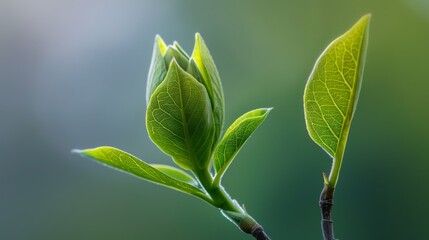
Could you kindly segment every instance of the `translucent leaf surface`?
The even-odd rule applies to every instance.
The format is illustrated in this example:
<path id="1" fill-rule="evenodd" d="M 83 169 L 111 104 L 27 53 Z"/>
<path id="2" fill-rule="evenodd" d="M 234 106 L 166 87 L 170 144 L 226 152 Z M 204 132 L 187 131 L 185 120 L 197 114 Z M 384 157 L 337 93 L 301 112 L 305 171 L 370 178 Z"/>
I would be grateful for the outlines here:
<path id="1" fill-rule="evenodd" d="M 155 90 L 164 78 L 167 72 L 167 66 L 163 57 L 163 56 L 167 50 L 167 46 L 166 45 L 158 34 L 155 39 L 151 63 L 149 70 L 146 91 L 146 99 L 148 104 L 150 97 Z"/>
<path id="2" fill-rule="evenodd" d="M 174 48 L 173 46 L 168 46 L 167 50 L 165 53 L 164 57 L 166 65 L 169 65 L 174 58 L 178 64 L 182 69 L 186 69 L 188 68 L 188 64 L 189 58 L 179 50 Z"/>
<path id="3" fill-rule="evenodd" d="M 359 95 L 367 43 L 367 33 L 369 16 L 364 16 L 347 32 L 332 42 L 322 54 L 317 61 L 306 86 L 304 96 L 304 104 L 307 128 L 312 139 L 324 149 L 334 158 L 340 142 L 344 141 L 349 128 Z"/>
<path id="4" fill-rule="evenodd" d="M 201 74 L 203 77 L 203 83 L 206 87 L 210 98 L 212 103 L 213 112 L 215 125 L 215 141 L 217 142 L 219 136 L 222 129 L 224 118 L 224 98 L 223 91 L 219 75 L 216 66 L 208 49 L 204 41 L 201 36 L 197 32 L 195 39 L 195 44 L 193 52 L 191 57 L 195 62 L 201 72 Z"/>
<path id="5" fill-rule="evenodd" d="M 82 156 L 91 158 L 109 166 L 152 182 L 163 185 L 167 187 L 187 193 L 203 199 L 208 199 L 206 195 L 200 189 L 185 182 L 177 180 L 176 178 L 171 177 L 154 167 L 146 163 L 134 156 L 121 150 L 111 147 L 98 147 L 98 148 L 82 150 L 74 150 L 74 152 L 78 153 Z"/>
<path id="6" fill-rule="evenodd" d="M 229 127 L 221 141 L 219 143 L 215 151 L 214 156 L 214 167 L 217 173 L 215 178 L 215 182 L 220 181 L 221 177 L 233 160 L 236 155 L 242 147 L 247 140 L 263 121 L 264 121 L 271 109 L 269 108 L 263 108 L 259 109 L 253 110 L 245 114 L 240 117 Z"/>
<path id="7" fill-rule="evenodd" d="M 352 118 L 355 110 L 360 90 L 367 44 L 368 30 L 370 15 L 366 15 L 359 20 L 351 29 L 331 43 L 318 59 L 307 83 L 304 94 L 304 104 L 306 124 L 310 137 L 338 162 L 335 164 L 340 165 L 344 151 Z"/>
<path id="8" fill-rule="evenodd" d="M 213 134 L 214 128 L 212 110 L 210 100 L 205 87 L 189 74 L 179 67 L 174 60 L 170 65 L 169 70 L 164 80 L 155 91 L 150 99 L 146 118 L 148 134 L 152 140 L 162 151 L 171 156 L 178 165 L 185 169 L 189 169 L 193 170 L 206 168 L 209 162 L 211 154 L 211 147 L 213 143 Z"/>
<path id="9" fill-rule="evenodd" d="M 187 73 L 188 72 L 190 74 L 201 83 L 204 84 L 204 81 L 200 71 L 199 71 L 198 67 L 193 59 L 190 59 L 188 65 Z"/>
<path id="10" fill-rule="evenodd" d="M 198 186 L 198 182 L 191 176 L 182 170 L 179 169 L 168 165 L 158 164 L 149 164 L 153 167 L 165 174 L 171 177 L 180 181 L 182 181 L 197 187 Z"/>

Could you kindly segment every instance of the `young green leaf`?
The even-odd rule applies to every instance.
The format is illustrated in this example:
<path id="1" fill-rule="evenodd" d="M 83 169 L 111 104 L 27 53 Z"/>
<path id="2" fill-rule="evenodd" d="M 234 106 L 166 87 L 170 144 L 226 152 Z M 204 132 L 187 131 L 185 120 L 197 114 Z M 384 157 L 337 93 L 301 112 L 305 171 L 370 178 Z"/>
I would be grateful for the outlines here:
<path id="1" fill-rule="evenodd" d="M 178 66 L 174 59 L 170 65 L 168 72 L 164 80 L 155 91 L 150 99 L 146 117 L 147 128 L 149 136 L 158 147 L 167 154 L 171 156 L 178 165 L 183 168 L 189 170 L 205 169 L 208 165 L 212 153 L 211 148 L 213 143 L 214 129 L 212 110 L 210 100 L 205 87 L 193 77 Z"/>
<path id="2" fill-rule="evenodd" d="M 204 84 L 203 78 L 201 73 L 198 68 L 198 67 L 195 62 L 192 58 L 189 60 L 187 72 L 190 74 L 201 83 Z"/>
<path id="3" fill-rule="evenodd" d="M 180 181 L 175 178 L 171 177 L 154 167 L 146 163 L 134 156 L 121 150 L 111 147 L 105 147 L 107 146 L 90 149 L 72 151 L 78 153 L 82 156 L 91 158 L 114 168 L 158 184 L 183 192 L 195 196 L 209 202 L 212 201 L 205 193 L 198 188 L 182 181 Z"/>
<path id="4" fill-rule="evenodd" d="M 179 50 L 171 46 L 169 46 L 166 51 L 164 57 L 166 65 L 169 65 L 173 59 L 175 59 L 180 67 L 185 70 L 188 68 L 188 64 L 189 58 Z"/>
<path id="5" fill-rule="evenodd" d="M 366 15 L 359 20 L 350 30 L 332 42 L 322 54 L 317 61 L 307 83 L 304 94 L 304 105 L 306 124 L 310 137 L 328 153 L 333 158 L 334 166 L 329 181 L 330 187 L 335 187 L 337 180 L 345 148 L 351 122 L 356 106 L 360 90 L 367 46 L 368 31 L 370 15 Z"/>
<path id="6" fill-rule="evenodd" d="M 155 41 L 151 63 L 149 70 L 148 77 L 146 92 L 146 99 L 148 104 L 149 102 L 150 97 L 155 90 L 157 86 L 161 83 L 165 76 L 167 71 L 167 65 L 164 60 L 163 56 L 167 50 L 167 46 L 159 35 L 157 35 L 155 39 Z"/>
<path id="7" fill-rule="evenodd" d="M 214 153 L 214 167 L 216 171 L 215 181 L 215 185 L 218 185 L 224 173 L 244 144 L 247 140 L 258 127 L 265 119 L 272 108 L 262 108 L 247 112 L 236 120 L 227 130 L 224 135 L 222 139 L 219 143 Z"/>
<path id="8" fill-rule="evenodd" d="M 219 75 L 216 66 L 208 49 L 201 35 L 197 33 L 195 37 L 195 44 L 193 52 L 191 57 L 195 62 L 201 72 L 203 79 L 203 83 L 206 87 L 211 100 L 214 118 L 215 128 L 215 143 L 217 142 L 219 137 L 222 130 L 224 119 L 224 96 L 222 87 Z M 215 147 L 215 144 L 212 146 Z"/>
<path id="9" fill-rule="evenodd" d="M 179 51 L 189 60 L 190 57 L 188 55 L 178 43 L 177 41 L 174 41 L 173 45 L 174 47 L 175 48 Z"/>
<path id="10" fill-rule="evenodd" d="M 198 187 L 198 182 L 191 176 L 182 170 L 179 169 L 172 166 L 160 164 L 149 164 L 153 167 L 165 174 L 171 177 L 180 181 L 185 182 L 196 187 Z"/>

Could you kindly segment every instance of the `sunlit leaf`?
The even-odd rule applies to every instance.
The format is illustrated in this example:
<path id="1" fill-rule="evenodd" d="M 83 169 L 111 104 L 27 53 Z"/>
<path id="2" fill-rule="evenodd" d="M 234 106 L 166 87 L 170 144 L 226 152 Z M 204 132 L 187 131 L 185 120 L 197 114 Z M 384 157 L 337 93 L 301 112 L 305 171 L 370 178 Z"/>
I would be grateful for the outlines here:
<path id="1" fill-rule="evenodd" d="M 167 75 L 164 80 L 155 91 L 150 99 L 146 117 L 147 128 L 149 136 L 156 145 L 164 152 L 172 157 L 177 164 L 187 170 L 205 169 L 210 161 L 211 152 L 211 147 L 213 144 L 213 118 L 210 100 L 205 87 L 193 77 L 178 66 L 175 60 L 171 62 Z"/>
<path id="2" fill-rule="evenodd" d="M 351 29 L 331 43 L 318 59 L 307 83 L 304 94 L 304 104 L 306 124 L 310 137 L 328 153 L 333 159 L 341 162 L 344 151 L 351 122 L 356 106 L 360 89 L 367 45 L 368 31 L 370 16 L 366 15 L 359 20 Z"/>
<path id="3" fill-rule="evenodd" d="M 134 156 L 121 150 L 111 147 L 100 147 L 96 148 L 83 150 L 74 150 L 74 152 L 78 153 L 82 156 L 91 158 L 109 166 L 144 179 L 156 183 L 200 198 L 207 199 L 207 195 L 198 188 L 183 181 L 177 179 L 166 174 L 154 167 L 146 163 Z"/>
<path id="4" fill-rule="evenodd" d="M 167 71 L 167 66 L 163 57 L 163 56 L 167 50 L 167 46 L 166 45 L 158 34 L 155 39 L 151 63 L 149 70 L 146 91 L 146 99 L 148 104 L 150 97 L 155 90 L 157 86 L 161 83 L 165 76 Z"/>
<path id="5" fill-rule="evenodd" d="M 183 53 L 179 50 L 171 46 L 168 46 L 167 50 L 165 53 L 164 58 L 166 65 L 169 65 L 174 58 L 178 64 L 181 68 L 186 70 L 188 67 L 188 63 L 189 59 L 186 54 Z"/>
<path id="6" fill-rule="evenodd" d="M 216 174 L 215 181 L 220 181 L 224 173 L 244 144 L 247 140 L 258 127 L 265 119 L 272 108 L 262 108 L 260 109 L 253 110 L 243 115 L 236 120 L 228 129 L 222 139 L 219 143 L 215 151 L 214 156 L 214 167 L 217 173 Z"/>
<path id="7" fill-rule="evenodd" d="M 174 167 L 172 166 L 160 164 L 149 164 L 153 167 L 165 174 L 171 177 L 180 181 L 182 181 L 192 185 L 198 187 L 198 182 L 191 176 L 182 170 Z"/>
<path id="8" fill-rule="evenodd" d="M 191 57 L 195 62 L 201 72 L 203 79 L 203 83 L 206 87 L 210 98 L 212 103 L 213 112 L 215 127 L 215 141 L 216 143 L 221 133 L 224 120 L 224 98 L 223 91 L 219 75 L 216 66 L 208 49 L 205 43 L 200 34 L 197 33 L 195 37 L 195 44 L 193 52 Z"/>
<path id="9" fill-rule="evenodd" d="M 179 51 L 188 59 L 190 58 L 188 55 L 178 43 L 179 42 L 174 41 L 173 46 Z"/>
<path id="10" fill-rule="evenodd" d="M 201 83 L 205 84 L 204 83 L 203 77 L 202 75 L 198 68 L 198 67 L 195 62 L 194 59 L 190 59 L 188 65 L 187 73 L 188 72 L 190 74 Z"/>

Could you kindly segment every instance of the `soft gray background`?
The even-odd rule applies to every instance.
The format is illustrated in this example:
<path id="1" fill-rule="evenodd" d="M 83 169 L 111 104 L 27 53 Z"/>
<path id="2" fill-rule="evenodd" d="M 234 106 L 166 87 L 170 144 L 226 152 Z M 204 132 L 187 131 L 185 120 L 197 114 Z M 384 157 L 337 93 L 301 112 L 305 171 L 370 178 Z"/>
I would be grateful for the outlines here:
<path id="1" fill-rule="evenodd" d="M 0 0 L 0 239 L 65 239 L 251 239 L 223 218 L 217 210 L 195 198 L 139 180 L 71 154 L 70 149 L 110 145 L 124 149 L 151 163 L 172 163 L 149 140 L 144 126 L 146 78 L 155 34 L 159 33 L 169 43 L 177 40 L 188 52 L 192 50 L 195 32 L 201 32 L 217 64 L 224 86 L 226 101 L 226 126 L 246 111 L 260 107 L 275 107 L 269 117 L 242 150 L 224 178 L 224 184 L 232 196 L 245 204 L 249 212 L 262 224 L 273 239 L 320 239 L 318 197 L 323 184 L 321 173 L 330 169 L 330 159 L 307 135 L 303 118 L 302 95 L 305 83 L 316 59 L 329 42 L 349 28 L 361 16 L 369 12 L 373 14 L 367 60 L 361 96 L 351 131 L 337 192 L 334 212 L 335 228 L 338 238 L 347 240 L 376 239 L 428 239 L 429 210 L 428 111 L 429 2 L 424 0 L 344 1 L 325 0 L 243 1 L 78 0 L 74 1 L 42 0 Z"/>

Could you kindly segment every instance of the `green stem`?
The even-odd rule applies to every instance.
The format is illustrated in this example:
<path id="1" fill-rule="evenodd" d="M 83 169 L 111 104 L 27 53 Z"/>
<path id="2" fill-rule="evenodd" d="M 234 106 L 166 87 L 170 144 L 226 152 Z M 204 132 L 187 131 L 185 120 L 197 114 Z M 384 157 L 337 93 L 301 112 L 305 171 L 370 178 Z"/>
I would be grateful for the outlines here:
<path id="1" fill-rule="evenodd" d="M 333 159 L 333 162 L 329 177 L 329 187 L 334 188 L 335 188 L 338 181 L 339 175 L 341 169 L 342 161 L 342 154 L 340 157 L 336 158 Z"/>
<path id="2" fill-rule="evenodd" d="M 343 130 L 341 135 L 343 140 L 338 143 L 337 151 L 335 155 L 330 173 L 328 183 L 325 178 L 325 184 L 321 194 L 319 204 L 321 209 L 322 217 L 322 229 L 324 240 L 335 240 L 333 228 L 333 222 L 331 218 L 331 212 L 333 205 L 334 196 L 334 192 L 339 176 L 348 136 L 351 122 L 351 117 L 344 122 Z"/>
<path id="3" fill-rule="evenodd" d="M 213 178 L 208 170 L 200 170 L 202 171 L 195 172 L 195 173 L 201 184 L 206 191 L 210 196 L 212 199 L 214 204 L 211 204 L 214 206 L 220 209 L 222 209 L 228 211 L 239 213 L 244 213 L 244 211 L 240 207 L 235 204 L 234 203 L 230 196 L 226 193 L 223 187 L 219 186 L 214 186 L 213 183 Z"/>
<path id="4" fill-rule="evenodd" d="M 340 139 L 344 139 L 341 141 L 339 141 L 338 145 L 337 150 L 333 159 L 333 163 L 329 177 L 329 187 L 331 188 L 335 188 L 338 181 L 339 176 L 343 158 L 345 150 L 349 132 L 350 127 L 351 119 L 345 121 Z"/>
<path id="5" fill-rule="evenodd" d="M 226 217 L 234 223 L 244 232 L 253 236 L 257 240 L 271 240 L 268 236 L 264 231 L 262 226 L 259 224 L 238 205 L 226 192 L 223 187 L 215 184 L 212 176 L 208 170 L 202 170 L 194 172 L 203 187 L 211 198 L 212 200 L 210 203 L 214 206 L 220 209 L 224 216 Z"/>

